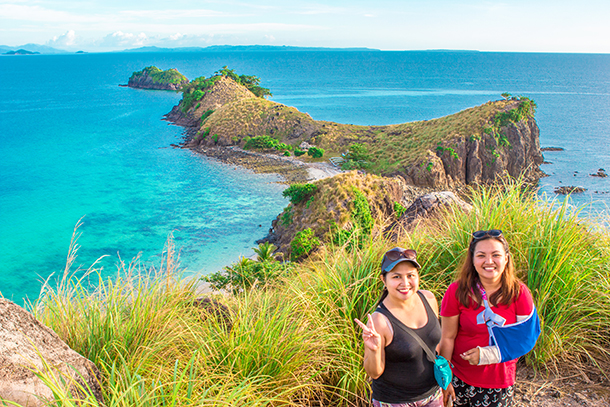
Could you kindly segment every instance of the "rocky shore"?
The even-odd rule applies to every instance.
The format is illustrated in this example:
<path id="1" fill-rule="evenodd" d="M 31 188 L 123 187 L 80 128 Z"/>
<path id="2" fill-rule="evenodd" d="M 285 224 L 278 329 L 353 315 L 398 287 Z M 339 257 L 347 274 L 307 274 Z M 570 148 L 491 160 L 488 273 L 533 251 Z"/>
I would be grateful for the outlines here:
<path id="1" fill-rule="evenodd" d="M 295 158 L 246 150 L 240 148 L 235 146 L 225 147 L 217 147 L 198 146 L 194 147 L 187 147 L 193 151 L 198 153 L 218 160 L 226 164 L 240 166 L 258 173 L 275 173 L 281 176 L 286 184 L 309 182 L 322 179 L 342 173 L 342 171 L 334 166 L 329 162 L 305 162 Z"/>

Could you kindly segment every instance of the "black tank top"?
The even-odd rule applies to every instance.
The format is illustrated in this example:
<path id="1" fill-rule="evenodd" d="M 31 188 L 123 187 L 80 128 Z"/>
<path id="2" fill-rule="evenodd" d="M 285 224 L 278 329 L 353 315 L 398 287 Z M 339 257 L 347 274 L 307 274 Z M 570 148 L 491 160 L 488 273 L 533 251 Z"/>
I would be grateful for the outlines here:
<path id="1" fill-rule="evenodd" d="M 373 379 L 372 388 L 372 397 L 376 400 L 389 403 L 402 403 L 416 401 L 427 397 L 432 394 L 438 389 L 438 385 L 434 377 L 433 364 L 428 360 L 425 352 L 413 337 L 397 327 L 404 324 L 390 313 L 382 303 L 378 306 L 387 310 L 387 316 L 393 328 L 393 340 L 385 349 L 385 370 L 379 378 Z M 428 321 L 424 327 L 417 329 L 411 328 L 431 349 L 435 349 L 441 338 L 441 328 L 437 318 L 423 294 L 418 291 L 419 296 L 425 307 Z"/>

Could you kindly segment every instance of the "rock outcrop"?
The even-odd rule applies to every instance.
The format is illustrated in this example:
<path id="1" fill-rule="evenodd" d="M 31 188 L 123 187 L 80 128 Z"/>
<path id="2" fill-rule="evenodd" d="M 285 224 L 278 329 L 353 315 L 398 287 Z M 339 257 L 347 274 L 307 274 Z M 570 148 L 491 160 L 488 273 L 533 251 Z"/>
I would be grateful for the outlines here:
<path id="1" fill-rule="evenodd" d="M 34 372 L 40 372 L 46 374 L 50 372 L 56 376 L 58 381 L 57 385 L 61 386 L 61 377 L 63 377 L 73 397 L 83 399 L 88 396 L 83 393 L 82 389 L 90 389 L 90 395 L 102 405 L 99 370 L 93 363 L 70 348 L 50 329 L 35 319 L 33 315 L 10 301 L 0 298 L 0 400 L 11 401 L 28 407 L 48 405 L 45 400 L 53 400 L 53 393 Z"/>
<path id="2" fill-rule="evenodd" d="M 399 232 L 405 230 L 407 231 L 413 229 L 420 221 L 432 219 L 443 215 L 443 211 L 455 208 L 463 212 L 469 212 L 473 209 L 471 205 L 459 198 L 452 191 L 443 191 L 439 192 L 432 192 L 418 197 L 404 212 L 397 221 L 393 222 L 384 232 L 386 235 L 395 239 Z"/>
<path id="3" fill-rule="evenodd" d="M 360 201 L 368 208 L 371 218 L 384 219 L 395 217 L 395 204 L 400 203 L 406 205 L 428 190 L 407 186 L 400 177 L 389 178 L 351 171 L 315 182 L 316 188 L 314 193 L 305 201 L 295 204 L 289 204 L 285 209 L 272 223 L 272 227 L 268 236 L 259 242 L 268 241 L 276 245 L 288 259 L 292 252 L 291 243 L 297 233 L 306 229 L 311 229 L 316 237 L 323 241 L 331 241 L 342 233 L 350 233 L 357 225 L 359 220 L 354 217 L 356 210 L 356 201 L 364 199 L 367 203 Z"/>
<path id="4" fill-rule="evenodd" d="M 484 132 L 477 136 L 457 136 L 444 141 L 438 144 L 434 151 L 428 151 L 426 158 L 412 165 L 405 167 L 403 172 L 398 172 L 412 185 L 432 187 L 439 189 L 453 188 L 463 185 L 472 185 L 492 183 L 508 175 L 515 178 L 522 176 L 527 180 L 535 182 L 545 174 L 538 168 L 544 161 L 539 142 L 539 129 L 533 116 L 516 122 L 509 122 L 499 128 L 497 133 L 488 134 Z M 505 111 L 516 108 L 517 101 L 504 107 Z"/>
<path id="5" fill-rule="evenodd" d="M 587 191 L 587 189 L 582 187 L 576 186 L 560 186 L 562 187 L 557 187 L 554 189 L 554 193 L 562 195 L 566 195 L 576 193 L 582 193 L 586 191 Z"/>
<path id="6" fill-rule="evenodd" d="M 129 87 L 142 89 L 161 90 L 169 90 L 176 91 L 180 90 L 182 86 L 189 83 L 188 79 L 183 75 L 179 73 L 176 69 L 170 69 L 163 71 L 153 66 L 142 69 L 142 71 L 134 72 L 130 78 L 127 85 Z"/>

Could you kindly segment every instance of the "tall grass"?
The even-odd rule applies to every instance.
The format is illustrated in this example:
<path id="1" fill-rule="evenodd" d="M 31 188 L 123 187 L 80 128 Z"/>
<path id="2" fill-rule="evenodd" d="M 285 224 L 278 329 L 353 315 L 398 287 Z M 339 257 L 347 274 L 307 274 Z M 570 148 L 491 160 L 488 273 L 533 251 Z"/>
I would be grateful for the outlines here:
<path id="1" fill-rule="evenodd" d="M 542 323 L 542 336 L 525 361 L 539 369 L 608 358 L 610 331 L 610 243 L 607 231 L 584 217 L 566 203 L 554 204 L 543 201 L 517 181 L 470 191 L 469 199 L 474 208 L 469 214 L 451 207 L 435 219 L 418 224 L 414 229 L 400 234 L 397 242 L 386 241 L 379 233 L 361 245 L 327 246 L 264 289 L 251 289 L 232 295 L 220 295 L 214 298 L 228 306 L 230 325 L 212 311 L 194 307 L 195 282 L 181 280 L 170 239 L 161 268 L 145 269 L 136 261 L 119 265 L 116 278 L 102 279 L 100 270 L 70 271 L 70 261 L 57 288 L 46 287 L 34 310 L 40 320 L 55 330 L 72 348 L 94 361 L 101 371 L 105 406 L 196 406 L 368 405 L 369 381 L 362 367 L 361 332 L 352 319 L 362 319 L 374 309 L 381 292 L 379 265 L 383 252 L 395 245 L 417 249 L 421 268 L 421 287 L 432 291 L 440 301 L 447 286 L 453 281 L 474 230 L 496 228 L 504 230 L 520 277 L 531 289 Z M 57 391 L 55 405 L 71 406 L 73 396 Z M 94 290 L 85 281 L 95 276 L 99 279 Z"/>

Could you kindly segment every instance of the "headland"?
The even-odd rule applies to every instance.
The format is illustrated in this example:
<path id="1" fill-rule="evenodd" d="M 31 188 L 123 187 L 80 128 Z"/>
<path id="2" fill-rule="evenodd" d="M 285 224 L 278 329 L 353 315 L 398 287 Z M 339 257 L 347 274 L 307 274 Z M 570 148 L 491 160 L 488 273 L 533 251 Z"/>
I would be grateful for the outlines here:
<path id="1" fill-rule="evenodd" d="M 331 235 L 350 233 L 359 224 L 353 215 L 356 203 L 363 199 L 376 217 L 394 217 L 397 207 L 408 208 L 418 196 L 429 192 L 450 190 L 459 193 L 469 187 L 502 182 L 510 178 L 519 178 L 534 184 L 544 173 L 538 168 L 543 162 L 535 116 L 536 103 L 530 99 L 503 94 L 503 99 L 489 102 L 439 119 L 384 126 L 357 126 L 317 120 L 295 108 L 268 100 L 271 90 L 260 87 L 260 78 L 239 74 L 225 66 L 209 78 L 199 77 L 182 86 L 183 99 L 164 117 L 169 121 L 185 128 L 185 139 L 181 146 L 228 163 L 243 166 L 259 172 L 274 172 L 283 175 L 287 183 L 299 188 L 319 179 L 336 176 L 340 178 L 315 182 L 315 190 L 307 194 L 307 201 L 291 202 L 273 223 L 265 240 L 274 243 L 285 256 L 293 256 L 292 242 L 305 230 L 310 230 L 313 238 L 326 242 Z"/>

